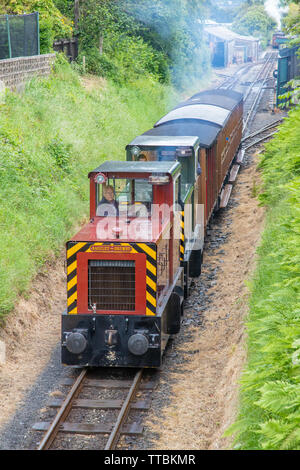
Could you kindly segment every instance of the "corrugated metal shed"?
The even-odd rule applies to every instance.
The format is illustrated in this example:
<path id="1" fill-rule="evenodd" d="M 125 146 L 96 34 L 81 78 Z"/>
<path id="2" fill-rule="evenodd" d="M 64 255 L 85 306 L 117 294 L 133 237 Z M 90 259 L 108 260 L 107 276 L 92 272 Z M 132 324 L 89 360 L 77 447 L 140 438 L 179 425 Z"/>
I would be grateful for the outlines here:
<path id="1" fill-rule="evenodd" d="M 208 34 L 214 35 L 220 39 L 227 41 L 233 41 L 238 40 L 251 41 L 258 42 L 259 40 L 258 38 L 251 36 L 244 36 L 236 33 L 223 26 L 215 25 L 211 26 L 206 26 L 204 31 Z"/>

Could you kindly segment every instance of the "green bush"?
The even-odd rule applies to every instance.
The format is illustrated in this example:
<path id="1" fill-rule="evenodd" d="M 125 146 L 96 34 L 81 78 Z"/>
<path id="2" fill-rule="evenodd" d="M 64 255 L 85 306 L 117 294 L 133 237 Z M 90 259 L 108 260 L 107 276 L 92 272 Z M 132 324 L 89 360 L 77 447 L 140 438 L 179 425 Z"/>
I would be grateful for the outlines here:
<path id="1" fill-rule="evenodd" d="M 39 13 L 40 39 L 40 51 L 42 54 L 51 52 L 53 48 L 53 42 L 55 38 L 63 38 L 72 36 L 73 30 L 72 21 L 61 14 L 55 4 L 55 0 L 2 0 L 0 7 L 0 14 L 19 14 L 30 13 L 38 11 Z"/>
<path id="2" fill-rule="evenodd" d="M 69 166 L 71 155 L 71 150 L 72 146 L 69 144 L 65 144 L 62 140 L 61 138 L 57 137 L 53 139 L 52 139 L 50 143 L 49 144 L 48 143 L 47 150 L 52 157 L 53 157 L 55 161 L 57 166 L 65 172 L 68 173 L 70 172 L 70 168 Z"/>
<path id="3" fill-rule="evenodd" d="M 96 87 L 88 92 L 82 85 L 80 75 L 74 72 L 63 56 L 58 55 L 54 73 L 47 79 L 34 79 L 28 84 L 24 93 L 20 94 L 7 93 L 5 104 L 1 106 L 0 123 L 0 234 L 2 245 L 0 256 L 0 318 L 4 317 L 13 307 L 19 295 L 26 292 L 34 275 L 47 258 L 59 252 L 65 241 L 73 232 L 75 226 L 89 214 L 89 188 L 87 174 L 104 160 L 125 159 L 125 146 L 137 135 L 149 128 L 166 110 L 171 94 L 170 89 L 145 77 L 124 88 L 108 81 L 104 88 Z"/>
<path id="4" fill-rule="evenodd" d="M 197 0 L 193 2 L 188 2 L 181 0 L 159 0 L 154 3 L 148 0 L 142 0 L 138 3 L 131 0 L 86 0 L 82 6 L 80 23 L 78 28 L 80 49 L 80 55 L 85 55 L 90 71 L 112 78 L 118 83 L 127 83 L 145 75 L 166 84 L 171 82 L 179 89 L 183 89 L 194 80 L 198 80 L 203 75 L 207 76 L 210 69 L 210 64 L 208 48 L 206 43 L 203 39 L 203 31 L 198 19 L 204 15 L 205 7 L 205 0 Z M 102 54 L 97 52 L 100 46 Z"/>
<path id="5" fill-rule="evenodd" d="M 86 51 L 84 50 L 78 55 L 77 63 L 81 65 L 83 64 L 83 55 L 85 58 L 85 72 L 103 77 L 112 79 L 118 76 L 121 71 L 119 66 L 113 61 L 104 53 L 100 54 L 98 49 L 96 47 L 92 47 Z"/>
<path id="6" fill-rule="evenodd" d="M 300 107 L 290 111 L 289 116 L 274 139 L 266 145 L 266 150 L 260 165 L 263 171 L 264 192 L 260 199 L 268 206 L 266 226 L 258 252 L 258 265 L 252 282 L 249 320 L 247 326 L 248 338 L 248 362 L 241 381 L 241 410 L 237 421 L 229 431 L 236 433 L 236 448 L 247 449 L 300 449 L 300 397 L 299 393 L 300 381 L 300 246 L 300 143 L 298 134 L 300 118 Z"/>

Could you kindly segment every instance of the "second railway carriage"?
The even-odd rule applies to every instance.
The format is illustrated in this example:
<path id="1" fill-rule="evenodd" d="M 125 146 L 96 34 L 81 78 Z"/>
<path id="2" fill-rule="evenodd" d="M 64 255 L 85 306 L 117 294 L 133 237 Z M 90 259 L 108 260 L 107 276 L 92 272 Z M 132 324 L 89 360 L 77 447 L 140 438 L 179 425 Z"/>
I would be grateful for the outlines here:
<path id="1" fill-rule="evenodd" d="M 184 236 L 182 242 L 182 262 L 185 274 L 185 296 L 188 295 L 189 277 L 195 277 L 200 276 L 205 230 L 213 210 L 219 208 L 233 161 L 236 155 L 241 141 L 243 124 L 243 95 L 235 91 L 222 89 L 213 89 L 198 93 L 178 105 L 158 121 L 152 128 L 136 138 L 126 146 L 127 160 L 134 160 L 145 159 L 151 161 L 178 160 L 182 166 L 181 191 L 181 198 L 183 206 L 184 230 Z"/>

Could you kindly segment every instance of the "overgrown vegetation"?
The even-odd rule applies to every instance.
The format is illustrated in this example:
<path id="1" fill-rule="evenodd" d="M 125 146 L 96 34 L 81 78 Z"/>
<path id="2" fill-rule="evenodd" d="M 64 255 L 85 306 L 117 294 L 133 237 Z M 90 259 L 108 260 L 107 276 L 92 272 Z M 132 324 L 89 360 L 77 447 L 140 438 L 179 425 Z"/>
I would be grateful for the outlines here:
<path id="1" fill-rule="evenodd" d="M 293 46 L 300 45 L 300 4 L 300 0 L 281 0 L 282 4 L 286 7 L 288 6 L 288 10 L 285 13 L 282 20 L 283 29 L 291 38 L 288 45 Z"/>
<path id="2" fill-rule="evenodd" d="M 132 0 L 87 0 L 74 2 L 70 0 L 17 0 L 13 2 L 4 0 L 0 7 L 0 13 L 19 14 L 39 10 L 41 31 L 41 52 L 51 52 L 53 39 L 78 34 L 80 51 L 78 63 L 71 66 L 60 56 L 55 72 L 49 79 L 32 80 L 21 95 L 7 93 L 5 104 L 1 105 L 0 126 L 0 230 L 3 247 L 0 258 L 0 318 L 11 310 L 18 295 L 25 294 L 32 278 L 47 258 L 61 247 L 75 223 L 88 213 L 88 196 L 87 173 L 105 159 L 123 159 L 125 146 L 131 139 L 153 125 L 155 121 L 165 113 L 170 97 L 175 92 L 171 85 L 181 88 L 187 85 L 191 87 L 194 79 L 198 82 L 209 74 L 207 50 L 203 48 L 200 18 L 204 10 L 204 0 L 168 0 L 142 1 L 137 3 Z M 87 72 L 106 78 L 106 87 L 89 92 L 82 87 L 80 75 Z M 74 4 L 80 7 L 75 16 Z M 81 65 L 84 55 L 86 68 Z"/>
<path id="3" fill-rule="evenodd" d="M 288 10 L 285 15 L 282 21 L 283 25 L 283 29 L 287 35 L 291 38 L 286 46 L 291 47 L 299 47 L 296 55 L 300 56 L 300 11 L 299 0 L 292 2 L 288 0 L 282 0 L 283 4 L 288 5 Z M 288 91 L 279 97 L 283 102 L 278 105 L 283 108 L 288 107 L 295 104 L 299 104 L 300 96 L 300 76 L 298 76 L 286 83 L 285 87 Z"/>
<path id="4" fill-rule="evenodd" d="M 249 0 L 242 3 L 238 9 L 232 24 L 233 31 L 243 35 L 251 35 L 260 38 L 262 47 L 265 48 L 270 40 L 273 32 L 276 27 L 276 21 L 267 12 L 264 4 L 264 0 Z"/>
<path id="5" fill-rule="evenodd" d="M 209 70 L 209 51 L 203 40 L 203 29 L 201 21 L 206 13 L 206 2 L 202 0 L 142 0 L 138 2 L 131 0 L 86 0 L 77 2 L 78 10 L 75 15 L 74 2 L 70 0 L 55 0 L 57 7 L 70 18 L 76 17 L 76 27 L 75 32 L 79 39 L 79 57 L 78 62 L 81 66 L 84 56 L 87 72 L 111 78 L 119 83 L 126 83 L 139 77 L 146 76 L 156 79 L 163 83 L 171 83 L 180 89 L 198 79 Z"/>
<path id="6" fill-rule="evenodd" d="M 300 311 L 299 307 L 300 293 L 300 145 L 299 137 L 300 107 L 291 110 L 289 116 L 274 139 L 266 145 L 266 149 L 260 165 L 262 172 L 264 188 L 261 200 L 268 208 L 266 226 L 258 253 L 259 259 L 257 269 L 251 285 L 250 315 L 248 322 L 248 363 L 242 377 L 241 396 L 241 409 L 240 416 L 230 432 L 237 432 L 236 447 L 242 449 L 300 449 Z"/>
<path id="7" fill-rule="evenodd" d="M 19 294 L 25 293 L 33 277 L 45 260 L 60 251 L 67 237 L 71 235 L 76 224 L 89 213 L 88 205 L 89 191 L 87 173 L 106 159 L 124 159 L 126 143 L 148 128 L 165 112 L 171 92 L 166 86 L 141 78 L 126 87 L 118 87 L 109 81 L 102 89 L 99 84 L 88 91 L 83 86 L 78 75 L 61 56 L 50 78 L 34 80 L 28 84 L 23 94 L 7 93 L 5 104 L 1 105 L 0 122 L 0 230 L 1 244 L 0 269 L 0 318 L 4 317 L 12 308 Z"/>
<path id="8" fill-rule="evenodd" d="M 0 14 L 18 14 L 31 13 L 37 11 L 39 12 L 40 38 L 40 53 L 46 53 L 51 52 L 54 39 L 58 37 L 63 38 L 72 36 L 73 28 L 72 20 L 63 15 L 55 5 L 54 0 L 1 0 L 0 5 Z"/>
<path id="9" fill-rule="evenodd" d="M 209 72 L 210 65 L 209 50 L 203 39 L 203 30 L 202 21 L 207 13 L 207 2 L 203 0 L 141 0 L 137 2 L 133 0 L 14 0 L 16 1 L 4 0 L 0 7 L 0 13 L 18 14 L 39 11 L 40 17 L 40 25 L 41 53 L 51 52 L 54 39 L 66 38 L 74 35 L 78 37 L 79 45 L 78 70 L 102 76 L 123 84 L 145 76 L 167 84 L 171 83 L 178 88 L 184 89 L 186 85 L 197 82 L 201 76 Z M 83 70 L 83 56 L 85 60 L 85 69 Z"/>

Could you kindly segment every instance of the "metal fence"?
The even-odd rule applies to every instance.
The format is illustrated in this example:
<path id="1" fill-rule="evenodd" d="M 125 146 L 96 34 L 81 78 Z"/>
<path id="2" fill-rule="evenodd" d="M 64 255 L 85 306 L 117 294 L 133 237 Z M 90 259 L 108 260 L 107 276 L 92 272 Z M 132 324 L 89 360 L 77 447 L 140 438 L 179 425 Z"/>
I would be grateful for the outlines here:
<path id="1" fill-rule="evenodd" d="M 57 40 L 53 43 L 53 47 L 54 51 L 60 52 L 64 52 L 70 62 L 75 61 L 78 56 L 78 40 L 76 37 L 72 38 Z"/>
<path id="2" fill-rule="evenodd" d="M 0 59 L 5 59 L 28 56 L 40 55 L 39 26 L 39 16 L 38 12 L 33 12 L 35 13 L 20 15 L 0 15 Z"/>

